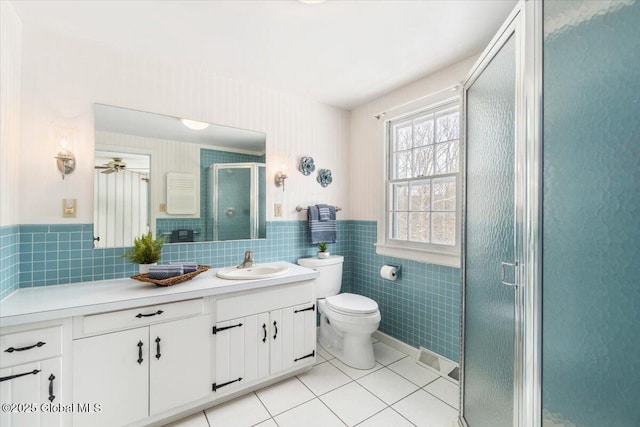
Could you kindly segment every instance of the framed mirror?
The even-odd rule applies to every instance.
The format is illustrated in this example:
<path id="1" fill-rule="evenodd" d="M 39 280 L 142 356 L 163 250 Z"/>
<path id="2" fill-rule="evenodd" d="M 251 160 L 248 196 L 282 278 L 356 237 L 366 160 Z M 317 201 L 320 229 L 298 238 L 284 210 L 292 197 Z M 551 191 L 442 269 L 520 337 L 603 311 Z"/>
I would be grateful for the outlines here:
<path id="1" fill-rule="evenodd" d="M 200 122 L 101 104 L 95 104 L 94 207 L 94 231 L 97 248 L 131 246 L 133 238 L 150 230 L 156 235 L 166 237 L 166 243 L 179 243 L 266 238 L 266 135 L 260 132 Z"/>

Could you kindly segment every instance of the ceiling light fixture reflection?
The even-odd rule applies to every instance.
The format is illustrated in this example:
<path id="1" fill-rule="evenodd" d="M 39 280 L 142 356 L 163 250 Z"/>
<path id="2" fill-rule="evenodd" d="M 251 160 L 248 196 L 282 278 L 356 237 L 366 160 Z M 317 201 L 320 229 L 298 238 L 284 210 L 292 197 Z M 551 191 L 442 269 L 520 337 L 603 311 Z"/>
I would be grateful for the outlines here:
<path id="1" fill-rule="evenodd" d="M 207 128 L 210 124 L 208 123 L 192 120 L 181 118 L 180 120 L 183 124 L 185 126 L 190 129 L 195 130 L 203 130 Z"/>

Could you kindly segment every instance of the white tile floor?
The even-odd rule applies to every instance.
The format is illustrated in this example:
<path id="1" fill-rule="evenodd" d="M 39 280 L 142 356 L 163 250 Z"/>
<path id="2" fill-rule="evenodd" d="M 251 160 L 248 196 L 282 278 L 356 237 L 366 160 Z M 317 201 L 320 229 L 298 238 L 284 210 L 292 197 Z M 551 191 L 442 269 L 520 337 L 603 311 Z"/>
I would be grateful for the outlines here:
<path id="1" fill-rule="evenodd" d="M 319 346 L 316 363 L 313 369 L 305 373 L 198 413 L 168 425 L 174 427 L 300 427 L 360 426 L 365 427 L 401 427 L 405 426 L 452 427 L 457 416 L 458 398 L 458 386 L 417 364 L 415 360 L 381 342 L 375 342 L 374 352 L 377 363 L 373 369 L 364 371 L 346 366 Z"/>

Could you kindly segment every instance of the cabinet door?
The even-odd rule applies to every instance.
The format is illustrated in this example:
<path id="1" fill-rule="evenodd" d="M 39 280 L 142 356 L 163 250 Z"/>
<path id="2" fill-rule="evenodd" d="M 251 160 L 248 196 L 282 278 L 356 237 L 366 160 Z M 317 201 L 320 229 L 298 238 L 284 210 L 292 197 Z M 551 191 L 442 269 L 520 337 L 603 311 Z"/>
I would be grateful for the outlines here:
<path id="1" fill-rule="evenodd" d="M 247 320 L 258 316 L 250 316 L 246 318 L 241 318 L 218 322 L 215 326 L 216 330 L 215 337 L 215 370 L 213 391 L 218 394 L 233 390 L 237 388 L 245 383 L 245 364 L 247 360 L 255 360 L 258 354 L 245 351 L 245 332 Z"/>
<path id="2" fill-rule="evenodd" d="M 149 380 L 150 388 L 150 415 L 154 415 L 179 406 L 208 396 L 211 385 L 210 341 L 211 337 L 210 321 L 208 316 L 200 316 L 177 321 L 154 325 L 150 327 L 150 376 Z"/>
<path id="3" fill-rule="evenodd" d="M 244 317 L 244 370 L 243 383 L 248 383 L 258 379 L 269 375 L 269 313 L 261 313 L 257 315 Z"/>
<path id="4" fill-rule="evenodd" d="M 256 380 L 269 375 L 269 351 L 270 339 L 269 312 L 223 322 L 216 323 L 216 343 L 215 374 L 216 394 L 236 389 Z"/>
<path id="5" fill-rule="evenodd" d="M 300 305 L 270 312 L 270 324 L 272 329 L 270 355 L 270 373 L 274 374 L 307 363 L 311 363 L 315 360 L 316 320 L 315 303 Z"/>
<path id="6" fill-rule="evenodd" d="M 28 363 L 0 370 L 0 399 L 4 408 L 0 413 L 0 423 L 3 427 L 24 426 L 62 426 L 61 413 L 47 410 L 51 406 L 57 406 L 61 401 L 60 391 L 61 377 L 61 357 Z M 6 411 L 5 404 L 10 404 Z"/>
<path id="7" fill-rule="evenodd" d="M 290 368 L 294 365 L 294 334 L 293 307 L 289 307 L 278 310 L 270 311 L 270 320 L 271 332 L 270 337 L 271 341 L 270 346 L 270 373 L 275 374 Z"/>
<path id="8" fill-rule="evenodd" d="M 74 413 L 74 427 L 86 426 L 95 427 L 102 426 L 109 427 L 127 424 L 148 416 L 149 374 L 149 327 L 130 330 L 75 340 L 73 346 L 74 357 L 73 402 L 77 404 L 99 404 L 102 412 Z"/>
<path id="9" fill-rule="evenodd" d="M 294 317 L 293 322 L 294 327 L 293 336 L 294 345 L 293 354 L 294 356 L 293 361 L 294 365 L 299 365 L 311 363 L 315 360 L 316 338 L 316 318 L 315 303 L 311 303 L 294 307 L 293 314 Z"/>

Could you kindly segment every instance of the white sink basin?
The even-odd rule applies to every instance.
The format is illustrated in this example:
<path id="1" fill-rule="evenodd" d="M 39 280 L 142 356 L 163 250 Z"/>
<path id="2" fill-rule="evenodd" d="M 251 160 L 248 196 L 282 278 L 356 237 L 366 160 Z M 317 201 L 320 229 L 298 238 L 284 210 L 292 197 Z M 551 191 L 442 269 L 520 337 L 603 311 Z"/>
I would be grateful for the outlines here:
<path id="1" fill-rule="evenodd" d="M 287 265 L 277 264 L 258 264 L 252 267 L 239 269 L 235 266 L 218 269 L 215 275 L 220 278 L 234 280 L 259 279 L 276 277 L 284 275 L 289 271 L 289 267 Z"/>

